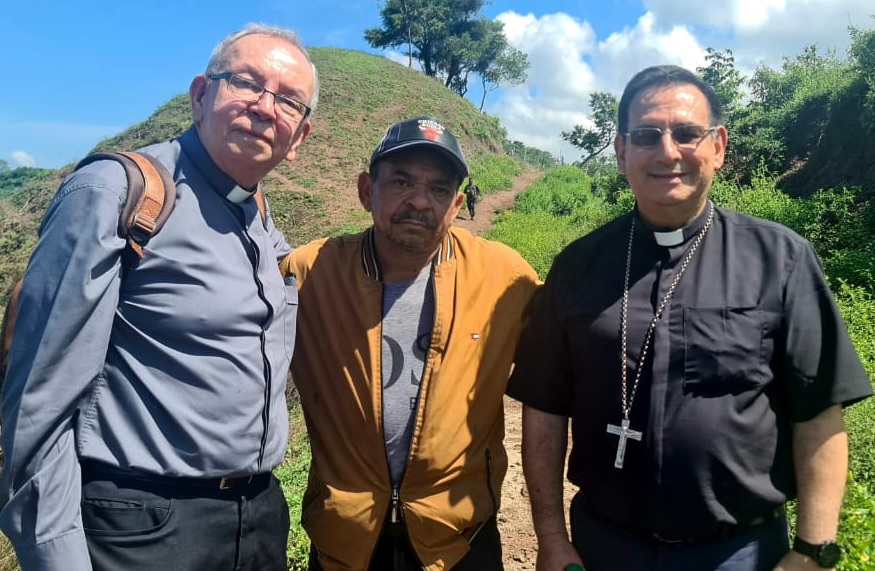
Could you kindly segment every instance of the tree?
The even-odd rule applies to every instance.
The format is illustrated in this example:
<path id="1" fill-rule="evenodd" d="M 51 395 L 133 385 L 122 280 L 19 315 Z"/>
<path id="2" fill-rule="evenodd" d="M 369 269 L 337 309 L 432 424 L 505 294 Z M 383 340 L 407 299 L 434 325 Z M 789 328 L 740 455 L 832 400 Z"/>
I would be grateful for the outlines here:
<path id="1" fill-rule="evenodd" d="M 374 48 L 394 48 L 408 44 L 408 54 L 420 61 L 425 75 L 436 77 L 439 70 L 438 63 L 439 53 L 450 38 L 462 36 L 465 31 L 464 24 L 474 18 L 484 4 L 484 0 L 386 0 L 381 11 L 382 27 L 365 29 L 365 39 Z"/>
<path id="2" fill-rule="evenodd" d="M 590 95 L 589 105 L 592 113 L 589 118 L 594 128 L 577 125 L 570 131 L 562 131 L 561 138 L 587 153 L 578 164 L 582 167 L 589 161 L 611 146 L 617 134 L 617 124 L 618 102 L 615 96 L 606 92 L 595 92 Z"/>
<path id="3" fill-rule="evenodd" d="M 0 159 L 0 174 L 9 170 L 9 166 L 7 161 Z"/>
<path id="4" fill-rule="evenodd" d="M 734 66 L 734 57 L 730 48 L 719 52 L 709 47 L 706 51 L 705 59 L 709 63 L 704 67 L 695 69 L 701 78 L 713 88 L 719 99 L 725 117 L 730 117 L 740 106 L 743 96 L 741 89 L 744 83 L 743 77 Z"/>
<path id="5" fill-rule="evenodd" d="M 502 84 L 513 85 L 518 85 L 525 82 L 529 65 L 527 54 L 507 44 L 503 31 L 503 24 L 499 22 L 491 22 L 493 29 L 489 36 L 485 39 L 481 53 L 474 65 L 474 70 L 481 78 L 482 95 L 479 109 L 482 113 L 488 93 L 494 91 Z"/>
<path id="6" fill-rule="evenodd" d="M 382 27 L 365 29 L 365 39 L 374 48 L 395 48 L 407 44 L 408 66 L 414 57 L 421 63 L 423 72 L 428 76 L 440 78 L 448 88 L 463 96 L 467 93 L 470 73 L 479 74 L 484 86 L 496 86 L 500 83 L 522 83 L 528 64 L 526 56 L 508 45 L 501 23 L 477 16 L 486 0 L 386 0 L 381 11 Z"/>
<path id="7" fill-rule="evenodd" d="M 764 129 L 760 130 L 750 108 L 743 105 L 744 94 L 742 90 L 746 80 L 735 67 L 733 54 L 729 48 L 719 51 L 709 47 L 706 51 L 707 66 L 696 68 L 697 73 L 715 92 L 722 108 L 723 122 L 732 135 L 731 143 L 726 150 L 724 166 L 722 170 L 724 178 L 740 183 L 748 181 L 751 173 L 761 165 L 757 162 L 767 156 L 769 160 L 782 154 L 782 150 L 770 136 L 773 134 Z"/>

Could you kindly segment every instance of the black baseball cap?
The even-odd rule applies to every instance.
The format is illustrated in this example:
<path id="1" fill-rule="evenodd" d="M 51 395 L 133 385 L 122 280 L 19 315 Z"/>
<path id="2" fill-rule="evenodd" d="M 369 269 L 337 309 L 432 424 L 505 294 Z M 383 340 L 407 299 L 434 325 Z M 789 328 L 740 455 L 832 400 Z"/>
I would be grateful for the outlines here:
<path id="1" fill-rule="evenodd" d="M 460 176 L 460 180 L 468 176 L 469 169 L 460 146 L 456 139 L 437 118 L 426 116 L 420 116 L 398 122 L 390 126 L 371 157 L 369 168 L 372 170 L 375 162 L 397 151 L 418 147 L 429 147 L 441 152 L 451 161 Z"/>

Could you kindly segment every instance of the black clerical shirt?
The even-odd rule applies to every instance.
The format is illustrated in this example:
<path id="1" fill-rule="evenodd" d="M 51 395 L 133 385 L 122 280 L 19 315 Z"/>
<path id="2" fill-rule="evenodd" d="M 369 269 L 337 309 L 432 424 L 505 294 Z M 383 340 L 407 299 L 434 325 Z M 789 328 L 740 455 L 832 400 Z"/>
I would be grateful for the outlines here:
<path id="1" fill-rule="evenodd" d="M 796 495 L 791 443 L 791 423 L 808 420 L 835 403 L 846 405 L 871 395 L 872 390 L 810 244 L 788 228 L 715 207 L 713 223 L 681 279 L 656 328 L 630 412 L 631 429 L 643 432 L 641 441 L 628 440 L 623 469 L 613 467 L 619 437 L 606 429 L 621 422 L 621 311 L 629 234 L 633 211 L 571 244 L 556 258 L 518 352 L 507 394 L 537 409 L 572 418 L 572 446 L 568 478 L 581 489 L 582 505 L 595 515 L 633 531 L 683 537 L 705 536 L 716 531 L 719 522 L 743 524 L 763 515 Z M 653 233 L 638 217 L 633 241 L 628 308 L 627 393 L 631 395 L 645 332 L 692 242 L 707 220 L 707 210 L 682 231 L 682 242 L 669 246 L 658 245 Z"/>

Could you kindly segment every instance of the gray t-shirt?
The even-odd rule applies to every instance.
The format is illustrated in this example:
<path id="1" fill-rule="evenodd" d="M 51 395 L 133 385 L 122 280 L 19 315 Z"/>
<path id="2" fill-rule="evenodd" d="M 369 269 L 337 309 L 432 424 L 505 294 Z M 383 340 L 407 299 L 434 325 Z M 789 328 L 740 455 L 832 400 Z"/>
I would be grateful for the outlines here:
<path id="1" fill-rule="evenodd" d="M 434 299 L 430 265 L 413 280 L 384 284 L 383 302 L 382 351 L 383 426 L 391 477 L 394 485 L 398 485 L 403 477 L 411 441 L 413 426 L 425 360 L 430 342 L 434 316 Z"/>

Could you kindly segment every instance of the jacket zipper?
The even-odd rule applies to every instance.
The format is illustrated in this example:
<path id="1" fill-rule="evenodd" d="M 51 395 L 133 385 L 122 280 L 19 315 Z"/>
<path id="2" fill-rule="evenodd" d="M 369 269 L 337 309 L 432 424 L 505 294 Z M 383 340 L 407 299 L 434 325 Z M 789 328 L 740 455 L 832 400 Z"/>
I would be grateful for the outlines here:
<path id="1" fill-rule="evenodd" d="M 401 506 L 400 495 L 400 491 L 397 486 L 393 486 L 392 491 L 390 510 L 390 523 L 399 523 L 403 521 L 403 512 Z"/>

